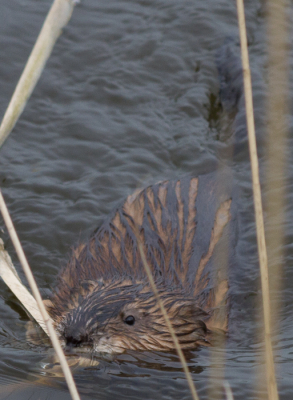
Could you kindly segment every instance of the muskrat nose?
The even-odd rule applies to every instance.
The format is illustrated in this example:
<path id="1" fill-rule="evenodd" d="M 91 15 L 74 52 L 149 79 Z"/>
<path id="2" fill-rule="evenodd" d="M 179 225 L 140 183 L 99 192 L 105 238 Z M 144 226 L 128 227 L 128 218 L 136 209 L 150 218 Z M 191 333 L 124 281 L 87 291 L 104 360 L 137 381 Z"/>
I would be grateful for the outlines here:
<path id="1" fill-rule="evenodd" d="M 75 337 L 71 336 L 67 337 L 66 338 L 66 346 L 71 347 L 80 347 L 80 346 L 83 341 L 82 339 L 76 339 Z"/>
<path id="2" fill-rule="evenodd" d="M 85 331 L 86 330 L 82 329 L 79 331 L 73 331 L 73 329 L 67 329 L 64 333 L 65 340 L 67 348 L 68 347 L 80 347 L 82 343 L 85 343 L 89 341 L 88 336 Z"/>

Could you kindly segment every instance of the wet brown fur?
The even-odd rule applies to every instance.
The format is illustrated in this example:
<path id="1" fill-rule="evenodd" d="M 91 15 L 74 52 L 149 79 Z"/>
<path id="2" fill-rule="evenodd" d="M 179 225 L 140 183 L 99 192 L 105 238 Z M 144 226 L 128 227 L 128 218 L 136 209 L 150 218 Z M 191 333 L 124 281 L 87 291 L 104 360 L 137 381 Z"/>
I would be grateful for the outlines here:
<path id="1" fill-rule="evenodd" d="M 145 253 L 157 286 L 182 347 L 188 349 L 194 348 L 199 344 L 209 345 L 211 332 L 215 330 L 227 331 L 227 318 L 226 305 L 228 286 L 227 277 L 216 264 L 217 254 L 229 232 L 229 222 L 231 218 L 231 194 L 226 184 L 228 177 L 220 185 L 214 173 L 197 178 L 186 178 L 176 181 L 165 181 L 136 192 L 128 197 L 122 206 L 118 207 L 90 239 L 88 243 L 80 245 L 74 249 L 70 261 L 59 276 L 58 284 L 48 309 L 55 322 L 56 327 L 65 345 L 77 347 L 82 351 L 118 353 L 128 349 L 141 350 L 172 350 L 174 346 L 147 279 L 137 246 L 138 237 L 143 244 Z M 129 326 L 124 320 L 130 315 L 135 318 L 134 326 Z"/>

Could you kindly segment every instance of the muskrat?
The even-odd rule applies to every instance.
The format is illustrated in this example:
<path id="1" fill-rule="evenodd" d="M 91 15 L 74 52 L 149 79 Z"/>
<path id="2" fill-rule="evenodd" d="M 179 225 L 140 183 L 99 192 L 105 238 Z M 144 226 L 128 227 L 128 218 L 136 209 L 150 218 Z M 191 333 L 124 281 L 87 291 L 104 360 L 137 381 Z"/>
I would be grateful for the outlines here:
<path id="1" fill-rule="evenodd" d="M 211 332 L 218 330 L 227 331 L 227 315 L 225 308 L 227 297 L 228 283 L 224 273 L 222 277 L 220 270 L 213 270 L 212 266 L 218 256 L 217 251 L 229 231 L 229 222 L 232 218 L 230 177 L 222 173 L 220 182 L 216 173 L 211 173 L 197 178 L 185 178 L 175 181 L 165 181 L 148 187 L 129 196 L 124 203 L 116 208 L 99 229 L 95 231 L 89 241 L 74 248 L 69 262 L 60 275 L 48 309 L 61 340 L 65 346 L 79 352 L 104 353 L 121 353 L 128 349 L 135 350 L 174 350 L 174 345 L 148 281 L 138 249 L 138 239 L 142 242 L 146 256 L 158 289 L 182 349 L 194 349 L 200 344 L 209 345 Z"/>

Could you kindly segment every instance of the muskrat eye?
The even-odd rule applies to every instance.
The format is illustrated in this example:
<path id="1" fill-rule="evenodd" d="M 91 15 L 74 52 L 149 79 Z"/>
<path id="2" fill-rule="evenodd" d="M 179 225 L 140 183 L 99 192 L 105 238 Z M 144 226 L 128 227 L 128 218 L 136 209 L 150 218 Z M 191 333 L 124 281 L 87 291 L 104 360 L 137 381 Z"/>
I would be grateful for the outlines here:
<path id="1" fill-rule="evenodd" d="M 135 321 L 135 318 L 131 315 L 129 316 L 127 316 L 124 320 L 125 323 L 129 325 L 134 325 Z"/>

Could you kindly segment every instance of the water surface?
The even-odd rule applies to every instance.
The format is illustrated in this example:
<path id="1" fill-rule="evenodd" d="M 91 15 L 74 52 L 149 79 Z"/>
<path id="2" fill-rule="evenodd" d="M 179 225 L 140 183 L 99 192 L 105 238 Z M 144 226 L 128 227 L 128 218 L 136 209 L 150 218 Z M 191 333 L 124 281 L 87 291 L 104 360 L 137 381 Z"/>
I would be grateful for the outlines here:
<path id="1" fill-rule="evenodd" d="M 228 37 L 235 41 L 234 47 L 237 54 L 238 29 L 234 2 L 226 0 L 215 1 L 179 0 L 111 0 L 84 0 L 75 9 L 71 20 L 58 41 L 44 72 L 22 116 L 1 151 L 0 164 L 0 180 L 3 192 L 27 256 L 43 294 L 48 295 L 58 272 L 68 258 L 70 246 L 87 238 L 117 204 L 135 189 L 164 179 L 175 178 L 188 174 L 197 175 L 214 169 L 230 152 L 230 136 L 221 125 L 221 111 L 218 107 L 219 80 L 216 63 L 217 52 Z M 257 374 L 262 363 L 263 347 L 257 335 L 259 331 L 260 295 L 247 147 L 244 140 L 239 147 L 233 161 L 229 161 L 235 175 L 235 182 L 240 191 L 239 212 L 239 235 L 236 253 L 240 266 L 231 282 L 232 300 L 229 335 L 227 341 L 225 374 L 237 399 L 251 399 L 266 386 L 258 384 Z M 147 353 L 143 354 L 126 354 L 113 361 L 102 361 L 98 368 L 80 370 L 75 374 L 82 398 L 110 399 L 118 396 L 122 399 L 190 399 L 188 387 L 175 354 Z M 47 352 L 27 342 L 25 334 L 28 317 L 4 283 L 0 282 L 0 383 L 4 391 L 0 398 L 19 399 L 32 398 L 70 398 L 61 379 L 51 378 L 46 385 L 34 386 L 44 375 L 43 363 Z M 0 114 L 3 114 L 50 5 L 51 1 L 22 0 L 0 1 L 0 83 Z M 293 173 L 288 149 L 285 263 L 282 293 L 276 294 L 283 300 L 279 328 L 274 334 L 278 380 L 281 399 L 292 398 L 292 294 L 293 276 L 291 271 L 293 226 L 291 192 Z M 265 11 L 262 1 L 245 1 L 253 79 L 256 122 L 259 135 L 263 133 L 265 81 Z M 208 387 L 218 379 L 219 368 L 210 360 L 210 350 L 203 348 L 189 355 L 189 364 L 200 398 L 208 398 Z M 232 126 L 232 131 L 245 132 L 243 103 Z M 0 222 L 6 247 L 18 267 L 17 259 L 2 222 Z M 261 166 L 267 160 L 261 151 Z M 290 135 L 287 149 L 292 148 Z"/>

